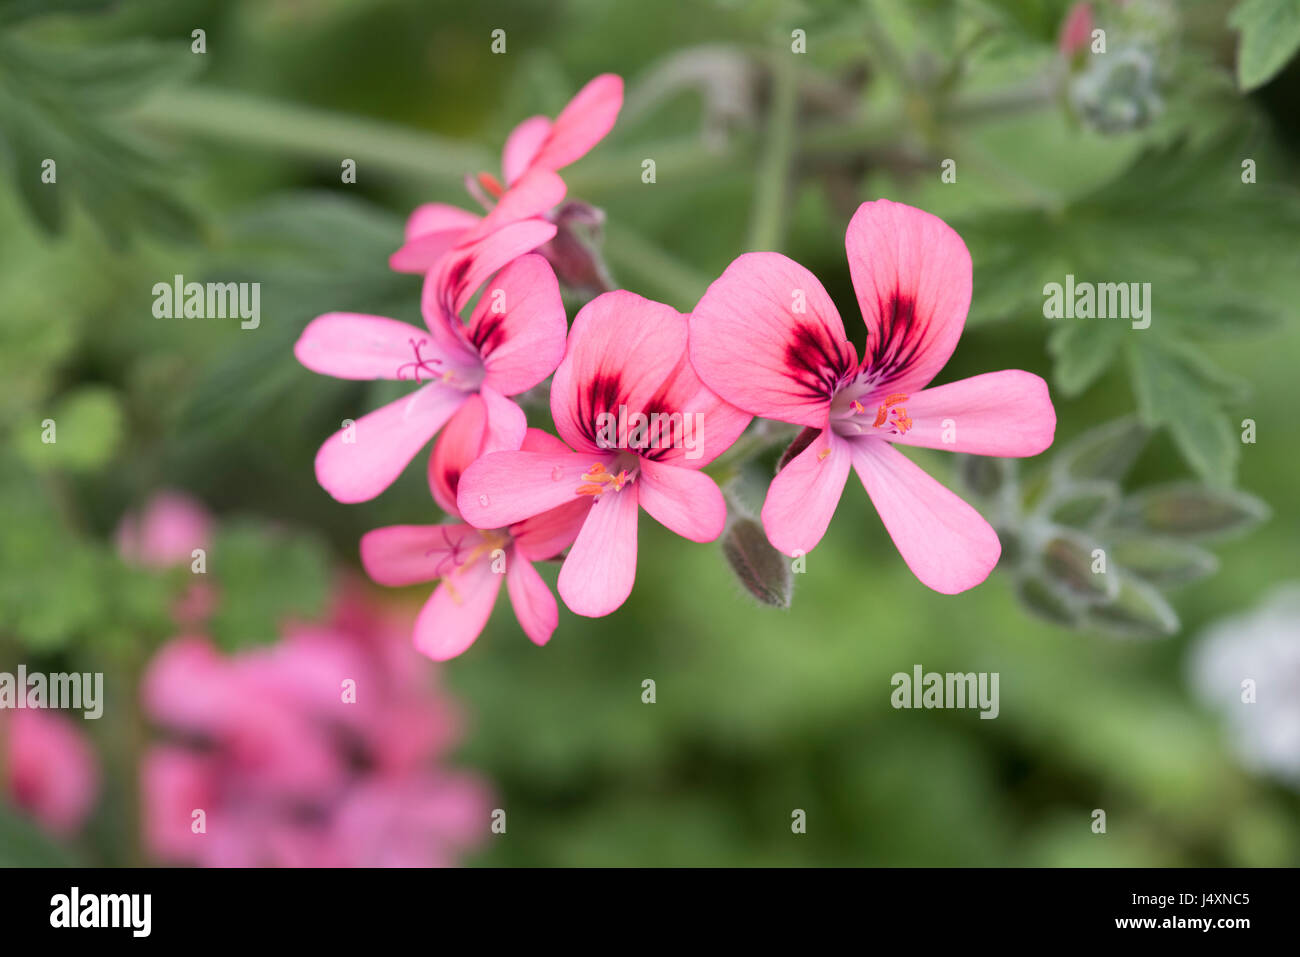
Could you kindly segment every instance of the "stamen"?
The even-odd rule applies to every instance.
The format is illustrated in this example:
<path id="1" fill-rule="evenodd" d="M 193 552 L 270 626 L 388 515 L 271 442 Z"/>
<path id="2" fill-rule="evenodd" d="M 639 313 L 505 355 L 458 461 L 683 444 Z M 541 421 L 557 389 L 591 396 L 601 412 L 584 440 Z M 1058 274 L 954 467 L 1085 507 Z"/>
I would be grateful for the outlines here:
<path id="1" fill-rule="evenodd" d="M 589 467 L 588 471 L 581 476 L 584 484 L 577 487 L 575 494 L 597 496 L 607 491 L 620 491 L 635 478 L 624 468 L 616 476 L 609 472 L 604 464 L 598 462 Z"/>
<path id="2" fill-rule="evenodd" d="M 817 458 L 819 462 L 823 461 L 830 456 L 832 450 L 828 446 L 828 448 L 822 450 L 818 453 Z"/>
<path id="3" fill-rule="evenodd" d="M 409 343 L 414 351 L 415 361 L 402 364 L 397 371 L 397 377 L 400 381 L 404 378 L 403 371 L 409 367 L 413 368 L 413 380 L 418 383 L 420 379 L 420 371 L 425 372 L 431 379 L 437 377 L 447 382 L 451 377 L 450 371 L 440 372 L 430 366 L 441 365 L 442 360 L 438 358 L 425 358 L 421 356 L 421 348 L 428 341 L 411 339 Z"/>
<path id="4" fill-rule="evenodd" d="M 859 400 L 854 399 L 851 404 L 852 414 L 862 414 L 865 410 L 865 408 Z"/>
<path id="5" fill-rule="evenodd" d="M 478 181 L 483 188 L 492 196 L 499 199 L 505 191 L 503 185 L 490 173 L 481 171 L 478 175 Z"/>
<path id="6" fill-rule="evenodd" d="M 900 404 L 908 399 L 908 395 L 903 393 L 893 393 L 886 396 L 884 401 L 878 408 L 873 427 L 878 428 L 888 425 L 890 434 L 901 435 L 906 434 L 912 427 L 913 421 L 908 415 L 905 408 Z"/>

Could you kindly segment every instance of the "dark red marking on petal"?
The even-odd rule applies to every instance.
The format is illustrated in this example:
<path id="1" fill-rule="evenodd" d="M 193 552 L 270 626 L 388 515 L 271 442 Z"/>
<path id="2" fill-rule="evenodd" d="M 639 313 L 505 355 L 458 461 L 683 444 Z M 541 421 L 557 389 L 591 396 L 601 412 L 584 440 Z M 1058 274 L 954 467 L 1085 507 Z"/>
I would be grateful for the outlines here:
<path id="1" fill-rule="evenodd" d="M 799 393 L 802 397 L 816 400 L 832 398 L 839 384 L 851 370 L 853 359 L 848 343 L 839 344 L 830 342 L 821 328 L 809 323 L 800 323 L 793 331 L 792 340 L 786 348 L 785 361 L 788 371 L 800 386 Z"/>
<path id="2" fill-rule="evenodd" d="M 598 438 L 597 416 L 603 412 L 609 412 L 617 417 L 621 385 L 618 374 L 601 373 L 594 376 L 580 392 L 578 398 L 578 426 L 583 435 L 594 445 L 600 446 Z"/>
<path id="3" fill-rule="evenodd" d="M 478 350 L 481 357 L 485 358 L 493 352 L 505 339 L 505 326 L 506 316 L 504 312 L 488 312 L 481 317 L 470 333 L 469 339 Z"/>
<path id="4" fill-rule="evenodd" d="M 915 298 L 895 292 L 891 300 L 880 304 L 881 325 L 877 336 L 870 342 L 862 366 L 877 384 L 884 384 L 899 378 L 913 368 L 919 359 L 927 328 L 917 317 Z"/>

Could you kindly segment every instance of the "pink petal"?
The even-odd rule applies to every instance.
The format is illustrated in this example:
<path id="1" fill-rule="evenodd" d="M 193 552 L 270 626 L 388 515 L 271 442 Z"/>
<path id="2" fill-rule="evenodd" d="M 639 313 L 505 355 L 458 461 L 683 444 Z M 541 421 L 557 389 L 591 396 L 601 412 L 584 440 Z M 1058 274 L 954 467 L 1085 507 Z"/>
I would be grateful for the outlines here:
<path id="1" fill-rule="evenodd" d="M 364 534 L 360 543 L 361 560 L 366 572 L 376 583 L 391 587 L 399 587 L 431 581 L 453 573 L 482 540 L 479 530 L 464 524 L 406 525 L 377 528 Z"/>
<path id="2" fill-rule="evenodd" d="M 424 274 L 435 268 L 441 258 L 451 249 L 458 245 L 482 218 L 473 213 L 443 204 L 431 203 L 417 208 L 408 219 L 406 226 L 406 239 L 402 247 L 389 257 L 389 267 L 395 271 L 419 274 Z"/>
<path id="3" fill-rule="evenodd" d="M 521 447 L 522 451 L 565 454 L 571 451 L 560 439 L 540 429 L 534 428 L 527 428 Z"/>
<path id="4" fill-rule="evenodd" d="M 668 529 L 692 541 L 709 542 L 717 538 L 725 527 L 727 509 L 722 493 L 712 478 L 699 472 L 642 458 L 636 484 L 641 507 Z"/>
<path id="5" fill-rule="evenodd" d="M 437 270 L 429 273 L 423 286 L 421 306 L 426 325 L 437 335 L 440 329 L 450 327 L 459 331 L 461 311 L 485 281 L 512 260 L 544 244 L 555 235 L 557 227 L 552 223 L 539 219 L 526 219 L 507 225 L 468 245 L 458 247 L 443 258 Z"/>
<path id="6" fill-rule="evenodd" d="M 205 507 L 195 499 L 178 492 L 162 491 L 152 497 L 141 514 L 129 513 L 123 517 L 115 533 L 118 553 L 125 561 L 159 568 L 191 563 L 193 549 L 207 547 L 210 539 L 212 520 Z"/>
<path id="7" fill-rule="evenodd" d="M 589 617 L 600 617 L 611 613 L 623 604 L 633 588 L 636 569 L 638 496 L 635 487 L 618 492 L 601 494 L 592 507 L 560 571 L 557 588 L 565 603 L 573 613 Z"/>
<path id="8" fill-rule="evenodd" d="M 526 173 L 502 195 L 490 212 L 462 238 L 461 245 L 473 244 L 506 226 L 527 219 L 544 216 L 564 199 L 567 188 L 563 180 L 552 171 L 535 167 Z"/>
<path id="9" fill-rule="evenodd" d="M 527 254 L 512 261 L 488 283 L 466 327 L 466 338 L 477 348 L 486 369 L 485 383 L 507 395 L 514 395 L 531 388 L 552 374 L 564 355 L 568 327 L 558 282 L 551 267 L 541 255 Z"/>
<path id="10" fill-rule="evenodd" d="M 529 561 L 515 550 L 510 556 L 507 572 L 507 586 L 511 602 L 520 625 L 529 638 L 537 645 L 546 645 L 558 624 L 558 609 L 557 604 L 547 585 Z"/>
<path id="11" fill-rule="evenodd" d="M 1065 19 L 1062 23 L 1058 40 L 1058 46 L 1061 53 L 1068 57 L 1072 56 L 1087 45 L 1091 37 L 1093 26 L 1093 18 L 1091 4 L 1087 2 L 1077 2 L 1068 11 Z"/>
<path id="12" fill-rule="evenodd" d="M 725 401 L 751 414 L 814 427 L 826 426 L 832 396 L 838 383 L 854 370 L 857 355 L 846 337 L 839 314 L 819 281 L 805 268 L 780 254 L 761 252 L 739 256 L 709 288 L 691 315 L 690 359 L 703 382 Z"/>
<path id="13" fill-rule="evenodd" d="M 971 377 L 938 387 L 924 389 L 906 399 L 905 408 L 913 426 L 905 433 L 886 437 L 889 442 L 981 455 L 1016 457 L 1038 455 L 1052 444 L 1057 420 L 1045 381 L 1037 375 L 1018 370 L 1006 370 Z"/>
<path id="14" fill-rule="evenodd" d="M 621 406 L 626 406 L 628 413 L 646 410 L 684 358 L 687 339 L 687 319 L 670 307 L 621 290 L 597 296 L 578 312 L 570 332 L 566 355 L 556 371 L 551 388 L 551 409 L 560 437 L 575 449 L 597 453 L 604 451 L 598 443 L 598 416 L 605 412 L 617 417 Z"/>
<path id="15" fill-rule="evenodd" d="M 531 561 L 545 560 L 557 555 L 574 541 L 594 500 L 588 496 L 577 496 L 573 501 L 510 525 L 510 533 L 515 542 L 517 551 Z M 565 455 L 570 450 L 557 438 L 537 429 L 529 428 L 522 446 L 523 451 Z"/>
<path id="16" fill-rule="evenodd" d="M 507 139 L 503 151 L 502 168 L 506 184 L 511 185 L 527 170 L 551 132 L 552 126 L 551 120 L 544 116 L 532 116 L 516 126 Z"/>
<path id="17" fill-rule="evenodd" d="M 449 515 L 458 517 L 456 496 L 459 480 L 464 471 L 481 453 L 487 416 L 484 400 L 478 395 L 470 395 L 450 419 L 439 434 L 429 460 L 428 479 L 432 496 L 440 508 Z"/>
<path id="18" fill-rule="evenodd" d="M 513 451 L 519 449 L 527 430 L 526 415 L 516 403 L 501 395 L 486 384 L 479 390 L 487 411 L 487 421 L 480 454 L 485 454 L 497 451 Z"/>
<path id="19" fill-rule="evenodd" d="M 160 860 L 171 862 L 191 862 L 201 857 L 208 835 L 192 833 L 193 810 L 213 811 L 217 796 L 220 767 L 217 759 L 199 755 L 187 749 L 169 745 L 159 745 L 148 750 L 141 763 L 140 780 L 142 807 L 142 835 L 151 855 Z M 208 813 L 209 825 L 214 814 Z"/>
<path id="20" fill-rule="evenodd" d="M 485 554 L 474 561 L 461 566 L 457 572 L 443 580 L 421 611 L 416 622 L 414 639 L 417 650 L 436 661 L 444 661 L 457 656 L 470 647 L 484 628 L 491 614 L 504 575 L 492 572 L 492 556 Z"/>
<path id="21" fill-rule="evenodd" d="M 457 499 L 459 511 L 466 521 L 480 528 L 502 528 L 573 501 L 578 496 L 576 489 L 587 482 L 582 477 L 600 457 L 589 453 L 502 451 L 483 456 L 473 463 L 461 477 Z"/>
<path id="22" fill-rule="evenodd" d="M 410 324 L 383 317 L 348 313 L 328 313 L 313 319 L 306 327 L 295 344 L 294 353 L 301 364 L 317 373 L 350 380 L 396 379 L 427 380 L 435 377 L 445 370 L 467 366 L 471 358 L 463 348 L 451 352 L 434 342 L 428 332 Z"/>
<path id="23" fill-rule="evenodd" d="M 851 451 L 846 441 L 824 428 L 807 447 L 781 469 L 770 485 L 761 514 L 762 521 L 769 540 L 776 549 L 789 556 L 811 551 L 822 539 L 840 500 L 851 464 Z"/>
<path id="24" fill-rule="evenodd" d="M 845 240 L 851 276 L 868 333 L 861 367 L 875 374 L 876 383 L 892 392 L 918 392 L 946 363 L 961 336 L 971 299 L 972 267 L 969 251 L 959 235 L 939 218 L 922 210 L 885 200 L 862 203 L 849 224 Z"/>
<path id="25" fill-rule="evenodd" d="M 531 162 L 531 169 L 560 169 L 582 157 L 613 128 L 623 101 L 623 79 L 616 74 L 602 74 L 589 81 L 573 98 L 556 118 L 549 136 Z"/>
<path id="26" fill-rule="evenodd" d="M 517 550 L 530 561 L 540 561 L 556 557 L 575 540 L 593 503 L 591 496 L 578 496 L 573 501 L 510 525 L 510 532 L 515 541 Z"/>
<path id="27" fill-rule="evenodd" d="M 440 203 L 427 203 L 419 206 L 410 214 L 405 225 L 405 238 L 409 240 L 433 232 L 458 230 L 463 231 L 476 225 L 482 219 L 479 215 L 452 205 Z"/>
<path id="28" fill-rule="evenodd" d="M 923 584 L 941 593 L 954 594 L 979 585 L 996 565 L 1000 556 L 1000 543 L 994 530 L 973 508 L 887 443 L 878 439 L 861 439 L 851 442 L 853 464 L 885 526 L 906 563 Z"/>
<path id="29" fill-rule="evenodd" d="M 8 794 L 49 832 L 62 836 L 76 832 L 91 809 L 98 791 L 99 773 L 94 753 L 85 737 L 68 717 L 39 710 L 13 710 L 0 726 L 1 742 L 8 747 L 0 751 Z M 20 688 L 18 694 L 26 694 L 26 688 Z"/>
<path id="30" fill-rule="evenodd" d="M 388 404 L 356 421 L 354 425 L 353 441 L 344 442 L 349 430 L 342 429 L 323 444 L 314 461 L 319 484 L 338 501 L 348 503 L 367 501 L 382 493 L 401 473 L 405 467 L 467 399 L 467 393 L 438 383 L 430 383 L 408 396 Z"/>

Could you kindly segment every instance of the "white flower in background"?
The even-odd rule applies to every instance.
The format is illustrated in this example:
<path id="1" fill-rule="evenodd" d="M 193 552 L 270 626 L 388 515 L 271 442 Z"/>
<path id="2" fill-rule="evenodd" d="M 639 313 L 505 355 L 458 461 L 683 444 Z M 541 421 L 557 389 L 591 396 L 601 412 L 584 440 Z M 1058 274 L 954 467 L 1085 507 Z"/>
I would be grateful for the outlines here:
<path id="1" fill-rule="evenodd" d="M 1191 661 L 1191 680 L 1200 696 L 1224 716 L 1233 743 L 1246 767 L 1282 777 L 1292 786 L 1300 789 L 1300 583 L 1290 583 L 1274 591 L 1256 610 L 1213 623 L 1195 643 Z"/>

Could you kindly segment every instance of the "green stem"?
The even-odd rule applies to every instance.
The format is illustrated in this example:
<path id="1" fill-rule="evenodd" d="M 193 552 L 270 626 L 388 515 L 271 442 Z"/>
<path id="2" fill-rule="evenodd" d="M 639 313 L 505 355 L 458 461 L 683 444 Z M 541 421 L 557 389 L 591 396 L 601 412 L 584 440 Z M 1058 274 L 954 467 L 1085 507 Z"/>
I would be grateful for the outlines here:
<path id="1" fill-rule="evenodd" d="M 162 130 L 195 135 L 231 145 L 258 147 L 305 159 L 340 164 L 345 157 L 356 161 L 361 176 L 368 168 L 392 174 L 434 181 L 461 182 L 467 172 L 493 168 L 496 162 L 486 150 L 423 132 L 416 132 L 400 126 L 291 103 L 277 102 L 246 94 L 201 87 L 188 87 L 157 92 L 135 111 L 136 120 Z"/>
<path id="2" fill-rule="evenodd" d="M 773 66 L 773 101 L 768 123 L 766 144 L 757 175 L 749 246 L 750 250 L 773 251 L 779 249 L 784 232 L 791 169 L 793 161 L 798 99 L 798 73 L 795 63 L 795 54 L 777 58 Z"/>

